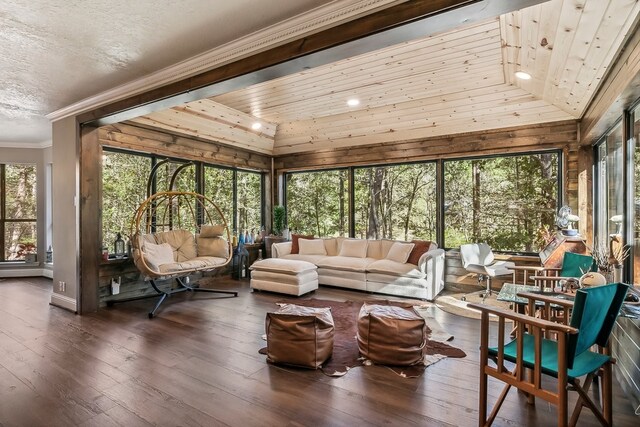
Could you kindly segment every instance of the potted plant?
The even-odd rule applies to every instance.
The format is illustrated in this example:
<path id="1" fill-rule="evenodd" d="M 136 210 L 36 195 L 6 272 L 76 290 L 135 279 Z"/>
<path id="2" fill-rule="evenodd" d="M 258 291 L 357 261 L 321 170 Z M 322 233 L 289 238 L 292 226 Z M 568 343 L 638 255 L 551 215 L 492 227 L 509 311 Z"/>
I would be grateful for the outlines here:
<path id="1" fill-rule="evenodd" d="M 273 209 L 273 233 L 268 236 L 265 236 L 265 252 L 267 258 L 271 258 L 271 252 L 272 244 L 282 242 L 288 240 L 283 236 L 283 232 L 285 229 L 285 220 L 286 214 L 285 207 L 281 205 L 276 205 Z"/>

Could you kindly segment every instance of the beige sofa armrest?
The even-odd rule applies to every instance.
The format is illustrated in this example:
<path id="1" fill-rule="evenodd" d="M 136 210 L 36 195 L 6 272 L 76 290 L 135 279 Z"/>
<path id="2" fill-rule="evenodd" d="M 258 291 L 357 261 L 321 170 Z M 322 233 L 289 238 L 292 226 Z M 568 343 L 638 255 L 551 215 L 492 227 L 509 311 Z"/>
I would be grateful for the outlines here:
<path id="1" fill-rule="evenodd" d="M 291 254 L 292 246 L 292 241 L 288 241 L 286 242 L 274 243 L 272 246 L 272 254 L 273 258 L 281 258 L 287 255 Z"/>
<path id="2" fill-rule="evenodd" d="M 418 262 L 418 267 L 420 271 L 426 274 L 428 273 L 428 269 L 431 269 L 429 264 L 438 263 L 442 263 L 442 266 L 444 266 L 444 261 L 445 253 L 444 249 L 438 249 L 433 249 L 424 253 L 420 258 Z"/>

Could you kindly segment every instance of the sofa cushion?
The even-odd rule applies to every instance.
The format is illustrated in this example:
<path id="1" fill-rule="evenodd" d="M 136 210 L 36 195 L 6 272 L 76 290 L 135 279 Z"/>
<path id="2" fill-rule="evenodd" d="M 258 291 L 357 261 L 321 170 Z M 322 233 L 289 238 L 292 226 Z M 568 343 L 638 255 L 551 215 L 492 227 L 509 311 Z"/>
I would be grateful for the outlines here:
<path id="1" fill-rule="evenodd" d="M 263 260 L 254 262 L 249 269 L 254 270 L 272 271 L 287 274 L 300 274 L 312 270 L 316 270 L 316 265 L 305 261 L 276 258 L 269 258 Z"/>
<path id="2" fill-rule="evenodd" d="M 339 256 L 343 257 L 366 258 L 367 254 L 367 240 L 355 239 L 345 239 L 342 243 L 339 253 Z"/>
<path id="3" fill-rule="evenodd" d="M 418 265 L 419 260 L 423 254 L 433 249 L 437 249 L 437 244 L 433 243 L 435 242 L 421 240 L 412 240 L 415 246 L 414 247 L 406 262 L 416 265 Z"/>
<path id="4" fill-rule="evenodd" d="M 380 239 L 381 245 L 381 257 L 380 259 L 386 258 L 387 255 L 389 251 L 392 246 L 396 241 L 397 240 L 384 239 Z"/>
<path id="5" fill-rule="evenodd" d="M 382 259 L 383 258 L 382 253 L 382 244 L 380 240 L 369 239 L 368 241 L 367 250 L 367 257 L 378 259 Z"/>
<path id="6" fill-rule="evenodd" d="M 284 256 L 279 259 L 296 260 L 303 261 L 311 263 L 316 265 L 328 256 L 322 255 L 313 255 L 293 254 L 288 254 Z"/>
<path id="7" fill-rule="evenodd" d="M 337 239 L 335 238 L 326 238 L 324 239 L 323 239 L 325 246 L 326 254 L 329 256 L 336 256 L 338 253 Z"/>
<path id="8" fill-rule="evenodd" d="M 339 256 L 334 257 L 327 257 L 318 263 L 318 267 L 335 269 L 336 270 L 343 270 L 348 271 L 365 272 L 368 265 L 376 260 L 372 258 L 362 258 Z"/>
<path id="9" fill-rule="evenodd" d="M 324 242 L 322 239 L 318 239 L 308 240 L 301 239 L 299 242 L 299 254 L 304 255 L 326 255 L 326 250 Z M 292 251 L 292 255 L 296 253 Z"/>
<path id="10" fill-rule="evenodd" d="M 197 237 L 197 252 L 198 256 L 210 256 L 214 257 L 227 258 L 229 255 L 229 246 L 227 241 L 221 237 L 202 237 L 202 234 Z"/>
<path id="11" fill-rule="evenodd" d="M 156 244 L 145 241 L 143 250 L 144 252 L 144 260 L 151 270 L 160 271 L 160 265 L 174 263 L 173 253 L 173 249 L 168 243 Z"/>
<path id="12" fill-rule="evenodd" d="M 422 278 L 426 276 L 415 265 L 407 263 L 401 263 L 387 259 L 380 260 L 377 260 L 368 265 L 366 269 L 367 272 L 384 274 L 392 276 L 402 277 Z"/>
<path id="13" fill-rule="evenodd" d="M 224 225 L 202 225 L 200 231 L 199 237 L 206 238 L 210 238 L 223 236 L 225 229 Z"/>
<path id="14" fill-rule="evenodd" d="M 299 252 L 299 239 L 314 239 L 314 235 L 308 235 L 292 234 L 291 242 L 292 240 L 291 254 L 298 254 Z"/>
<path id="15" fill-rule="evenodd" d="M 399 263 L 406 263 L 407 260 L 411 252 L 415 245 L 413 243 L 395 242 L 390 249 L 385 258 L 389 260 L 398 262 Z"/>

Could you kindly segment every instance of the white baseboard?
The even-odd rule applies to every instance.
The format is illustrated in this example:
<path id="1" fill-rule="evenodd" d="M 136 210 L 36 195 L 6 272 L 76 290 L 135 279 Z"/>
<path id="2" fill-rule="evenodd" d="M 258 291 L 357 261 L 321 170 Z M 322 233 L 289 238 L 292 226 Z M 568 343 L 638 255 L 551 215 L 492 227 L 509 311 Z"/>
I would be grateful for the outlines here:
<path id="1" fill-rule="evenodd" d="M 0 269 L 0 278 L 26 277 L 33 277 L 42 276 L 51 278 L 53 277 L 52 270 L 46 270 L 42 268 L 25 268 L 23 269 Z"/>
<path id="2" fill-rule="evenodd" d="M 52 293 L 50 304 L 61 308 L 66 309 L 75 313 L 77 313 L 77 303 L 75 299 L 62 295 L 56 293 Z"/>

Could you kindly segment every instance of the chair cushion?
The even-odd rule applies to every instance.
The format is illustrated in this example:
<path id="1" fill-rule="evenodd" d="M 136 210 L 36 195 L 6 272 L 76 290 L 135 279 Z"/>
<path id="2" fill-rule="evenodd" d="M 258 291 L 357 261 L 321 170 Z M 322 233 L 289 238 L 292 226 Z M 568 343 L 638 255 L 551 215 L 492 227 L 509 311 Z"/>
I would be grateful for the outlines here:
<path id="1" fill-rule="evenodd" d="M 391 247 L 385 258 L 389 260 L 398 262 L 399 263 L 405 263 L 409 256 L 415 245 L 412 243 L 395 242 Z"/>
<path id="2" fill-rule="evenodd" d="M 562 268 L 560 272 L 560 277 L 573 277 L 578 278 L 587 272 L 592 271 L 593 261 L 593 257 L 588 255 L 584 255 L 568 252 L 564 252 L 563 259 Z"/>
<path id="3" fill-rule="evenodd" d="M 198 256 L 210 256 L 214 257 L 227 258 L 229 255 L 229 246 L 228 241 L 221 237 L 202 237 L 202 234 L 200 234 L 197 239 L 197 252 Z"/>
<path id="4" fill-rule="evenodd" d="M 267 313 L 265 326 L 267 339 L 267 352 L 268 360 L 273 363 L 280 363 L 317 369 L 333 354 L 334 324 L 330 308 L 305 307 L 292 304 L 283 304 L 276 313 Z"/>
<path id="5" fill-rule="evenodd" d="M 222 237 L 226 228 L 222 225 L 202 225 L 200 231 L 199 237 L 205 238 Z"/>
<path id="6" fill-rule="evenodd" d="M 143 249 L 144 255 L 144 260 L 151 270 L 160 271 L 160 265 L 174 263 L 173 250 L 171 246 L 168 243 L 156 244 L 145 241 Z"/>
<path id="7" fill-rule="evenodd" d="M 172 230 L 165 232 L 155 233 L 155 239 L 158 244 L 167 243 L 173 248 L 174 254 L 174 259 L 178 262 L 187 261 L 197 257 L 197 253 L 194 235 L 190 232 L 186 230 Z"/>
<path id="8" fill-rule="evenodd" d="M 568 370 L 568 375 L 571 379 L 580 377 L 594 371 L 610 360 L 610 356 L 592 352 L 588 350 L 580 354 L 574 359 L 573 368 Z M 558 349 L 556 340 L 542 339 L 541 366 L 542 372 L 548 375 L 557 377 L 557 373 Z M 523 339 L 523 361 L 526 367 L 533 368 L 535 359 L 534 346 L 535 341 L 533 336 L 529 334 L 524 334 Z M 517 340 L 514 340 L 504 346 L 504 353 L 505 359 L 515 363 L 517 352 Z M 489 355 L 497 356 L 497 348 L 489 348 Z"/>

